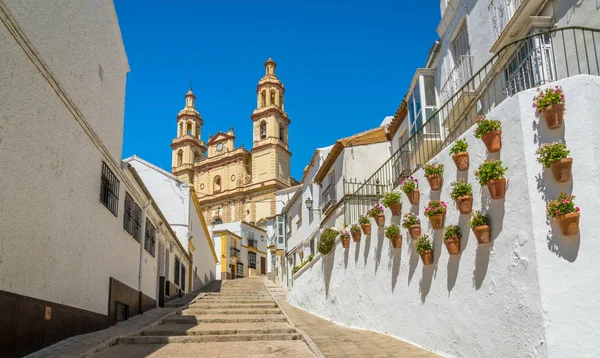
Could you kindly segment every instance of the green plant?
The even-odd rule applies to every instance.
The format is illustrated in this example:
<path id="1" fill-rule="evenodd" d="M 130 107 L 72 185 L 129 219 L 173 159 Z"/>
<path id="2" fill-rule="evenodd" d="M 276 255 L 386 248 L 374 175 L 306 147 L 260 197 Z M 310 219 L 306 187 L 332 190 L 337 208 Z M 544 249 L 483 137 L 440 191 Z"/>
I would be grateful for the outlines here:
<path id="1" fill-rule="evenodd" d="M 475 137 L 480 139 L 481 138 L 488 133 L 493 132 L 491 131 L 501 130 L 501 122 L 498 120 L 492 119 L 488 119 L 484 117 L 477 122 L 477 127 L 474 133 Z"/>
<path id="2" fill-rule="evenodd" d="M 379 215 L 383 214 L 383 208 L 379 202 L 376 202 L 376 203 L 367 213 L 369 217 L 374 218 Z"/>
<path id="3" fill-rule="evenodd" d="M 430 201 L 424 212 L 425 216 L 429 217 L 433 215 L 446 213 L 447 208 L 447 204 L 443 201 L 439 201 L 435 200 L 437 201 Z"/>
<path id="4" fill-rule="evenodd" d="M 507 168 L 503 166 L 501 160 L 487 160 L 481 164 L 479 168 L 475 173 L 475 174 L 478 179 L 481 186 L 486 185 L 490 180 L 495 179 L 500 179 L 504 177 Z"/>
<path id="5" fill-rule="evenodd" d="M 402 224 L 403 227 L 408 229 L 411 226 L 420 224 L 420 220 L 415 214 L 408 212 L 410 213 L 405 214 L 403 219 Z"/>
<path id="6" fill-rule="evenodd" d="M 415 247 L 416 251 L 420 254 L 427 250 L 432 250 L 432 245 L 431 240 L 430 240 L 428 235 L 421 235 L 418 239 L 415 245 Z"/>
<path id="7" fill-rule="evenodd" d="M 309 262 L 307 261 L 302 261 L 300 265 L 295 266 L 293 269 L 293 273 L 296 273 L 297 272 Z"/>
<path id="8" fill-rule="evenodd" d="M 451 237 L 456 237 L 460 238 L 461 237 L 460 228 L 456 225 L 448 225 L 450 226 L 446 226 L 444 233 L 444 240 L 446 240 L 450 238 Z"/>
<path id="9" fill-rule="evenodd" d="M 488 225 L 490 224 L 490 220 L 489 216 L 481 213 L 481 211 L 474 211 L 471 215 L 471 219 L 468 225 L 472 228 L 478 227 L 479 226 Z"/>
<path id="10" fill-rule="evenodd" d="M 361 231 L 361 230 L 360 226 L 356 224 L 352 224 L 350 228 L 351 233 L 352 232 L 356 232 L 355 233 L 357 232 L 360 233 Z M 367 220 L 368 222 L 368 219 Z"/>
<path id="11" fill-rule="evenodd" d="M 550 201 L 547 205 L 547 214 L 551 217 L 555 217 L 575 212 L 579 212 L 581 208 L 574 206 L 573 199 L 576 197 L 571 194 L 568 194 L 562 191 L 555 200 Z"/>
<path id="12" fill-rule="evenodd" d="M 318 250 L 321 254 L 325 255 L 329 253 L 335 244 L 335 240 L 339 233 L 335 228 L 326 228 L 322 233 L 318 242 Z"/>
<path id="13" fill-rule="evenodd" d="M 543 164 L 545 168 L 549 168 L 553 162 L 562 159 L 567 158 L 570 152 L 567 148 L 566 144 L 559 142 L 555 142 L 541 145 L 537 150 L 536 153 L 538 156 L 537 161 L 542 164 Z"/>
<path id="14" fill-rule="evenodd" d="M 360 225 L 363 225 L 370 224 L 370 221 L 368 217 L 364 215 L 359 215 L 358 221 Z"/>
<path id="15" fill-rule="evenodd" d="M 395 236 L 400 235 L 400 228 L 397 224 L 393 224 L 392 222 L 392 224 L 385 228 L 385 236 L 388 238 L 394 237 Z"/>
<path id="16" fill-rule="evenodd" d="M 452 155 L 463 152 L 466 152 L 468 148 L 468 143 L 467 145 L 466 139 L 458 139 L 451 148 L 450 150 L 450 154 Z"/>
<path id="17" fill-rule="evenodd" d="M 314 256 L 314 254 L 310 254 L 308 257 L 308 262 L 311 262 L 313 260 Z"/>
<path id="18" fill-rule="evenodd" d="M 343 240 L 348 239 L 349 241 L 350 237 L 350 233 L 347 231 L 341 231 L 340 234 L 340 239 L 345 239 Z"/>
<path id="19" fill-rule="evenodd" d="M 401 199 L 401 195 L 400 193 L 395 191 L 391 191 L 386 193 L 383 198 L 382 201 L 383 206 L 389 208 L 390 205 L 395 203 L 399 203 Z"/>
<path id="20" fill-rule="evenodd" d="M 460 180 L 452 183 L 451 185 L 452 189 L 450 195 L 453 200 L 456 200 L 458 197 L 463 196 L 468 196 L 466 195 L 472 196 L 472 186 L 471 184 L 466 182 L 462 177 Z"/>
<path id="21" fill-rule="evenodd" d="M 553 88 L 549 87 L 542 91 L 539 87 L 537 88 L 538 94 L 533 99 L 532 107 L 538 109 L 536 110 L 540 112 L 547 107 L 554 104 L 560 104 L 564 103 L 565 96 L 563 91 L 560 86 L 556 86 Z"/>
<path id="22" fill-rule="evenodd" d="M 418 180 L 412 176 L 410 176 L 410 177 L 400 182 L 402 192 L 407 193 L 407 194 L 414 191 L 414 190 L 418 189 Z"/>
<path id="23" fill-rule="evenodd" d="M 443 164 L 433 163 L 431 164 L 425 164 L 423 167 L 424 172 L 426 177 L 436 175 L 441 175 L 443 174 L 444 166 Z"/>

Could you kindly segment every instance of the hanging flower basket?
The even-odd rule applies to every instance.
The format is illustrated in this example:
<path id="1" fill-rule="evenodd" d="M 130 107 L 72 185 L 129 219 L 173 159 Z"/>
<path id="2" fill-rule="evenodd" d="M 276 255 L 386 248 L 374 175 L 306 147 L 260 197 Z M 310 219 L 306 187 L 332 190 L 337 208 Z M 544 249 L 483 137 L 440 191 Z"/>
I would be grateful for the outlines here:
<path id="1" fill-rule="evenodd" d="M 385 232 L 385 236 L 389 239 L 391 243 L 393 248 L 401 248 L 402 246 L 402 238 L 400 232 L 400 228 L 399 226 L 395 224 L 391 224 L 390 226 L 386 227 Z"/>
<path id="2" fill-rule="evenodd" d="M 556 129 L 562 127 L 563 123 L 564 113 L 564 104 L 556 104 L 555 105 L 551 105 L 542 110 L 542 114 L 547 124 L 550 129 Z"/>
<path id="3" fill-rule="evenodd" d="M 461 214 L 469 214 L 472 209 L 472 185 L 461 178 L 460 180 L 451 184 L 452 190 L 450 194 L 451 198 L 455 200 Z"/>
<path id="4" fill-rule="evenodd" d="M 444 225 L 447 207 L 446 203 L 443 201 L 430 201 L 428 207 L 426 207 L 424 213 L 429 219 L 431 223 L 433 229 L 442 229 Z"/>
<path id="5" fill-rule="evenodd" d="M 541 145 L 536 152 L 538 156 L 537 160 L 546 168 L 550 168 L 553 174 L 555 181 L 559 183 L 569 181 L 571 177 L 573 159 L 567 156 L 571 153 L 563 142 L 556 142 Z"/>
<path id="6" fill-rule="evenodd" d="M 457 225 L 450 225 L 445 228 L 444 235 L 444 243 L 447 248 L 449 255 L 455 255 L 460 253 L 460 242 L 461 238 L 460 229 Z"/>
<path id="7" fill-rule="evenodd" d="M 561 86 L 556 86 L 553 88 L 549 87 L 542 91 L 539 87 L 537 88 L 538 94 L 533 99 L 532 107 L 537 109 L 537 111 L 541 113 L 550 129 L 554 129 L 562 127 L 565 108 L 564 105 L 565 96 Z"/>
<path id="8" fill-rule="evenodd" d="M 369 217 L 373 218 L 379 227 L 380 226 L 384 226 L 385 224 L 385 217 L 382 205 L 378 202 L 368 211 L 368 213 Z"/>
<path id="9" fill-rule="evenodd" d="M 488 215 L 483 214 L 479 211 L 472 212 L 472 217 L 468 225 L 472 228 L 473 233 L 474 233 L 479 244 L 485 244 L 491 242 L 490 233 L 490 219 Z"/>
<path id="10" fill-rule="evenodd" d="M 492 153 L 497 152 L 501 149 L 502 144 L 501 139 L 501 124 L 499 120 L 489 119 L 484 117 L 477 122 L 477 127 L 474 133 L 475 137 L 482 139 L 487 148 L 488 152 Z"/>
<path id="11" fill-rule="evenodd" d="M 431 265 L 433 262 L 433 253 L 431 241 L 428 235 L 421 235 L 418 239 L 415 245 L 416 250 L 421 257 L 422 261 L 424 265 Z"/>
<path id="12" fill-rule="evenodd" d="M 405 214 L 402 222 L 402 226 L 408 230 L 411 237 L 414 240 L 418 239 L 419 236 L 421 236 L 421 229 L 420 220 L 415 214 L 408 212 L 410 213 Z"/>
<path id="13" fill-rule="evenodd" d="M 401 200 L 401 194 L 402 193 L 393 191 L 385 194 L 382 200 L 382 205 L 390 209 L 392 213 L 392 216 L 400 216 L 401 214 L 401 208 L 402 208 L 400 200 Z"/>
<path id="14" fill-rule="evenodd" d="M 501 199 L 505 196 L 506 180 L 504 177 L 507 168 L 502 166 L 502 162 L 498 160 L 488 160 L 481 164 L 478 170 L 475 174 L 480 183 L 481 186 L 487 185 L 492 199 Z"/>
<path id="15" fill-rule="evenodd" d="M 361 238 L 361 229 L 359 225 L 355 224 L 351 225 L 350 231 L 352 238 L 353 242 L 359 242 Z"/>
<path id="16" fill-rule="evenodd" d="M 468 145 L 465 139 L 461 139 L 456 141 L 454 145 L 450 148 L 450 153 L 458 171 L 463 171 L 468 169 L 469 165 L 469 154 L 467 151 Z"/>
<path id="17" fill-rule="evenodd" d="M 443 164 L 431 163 L 433 164 L 427 164 L 423 166 L 423 169 L 432 191 L 436 191 L 441 189 L 441 185 L 443 172 L 444 167 Z"/>
<path id="18" fill-rule="evenodd" d="M 359 222 L 359 224 L 365 235 L 370 235 L 371 233 L 371 225 L 370 221 L 368 217 L 364 215 L 360 215 L 358 220 Z"/>
<path id="19" fill-rule="evenodd" d="M 550 166 L 552 172 L 556 182 L 560 183 L 569 181 L 571 177 L 573 158 L 565 158 L 553 162 Z"/>
<path id="20" fill-rule="evenodd" d="M 571 235 L 575 235 L 579 233 L 579 227 L 580 209 L 574 205 L 573 201 L 575 197 L 573 195 L 561 192 L 556 199 L 548 203 L 547 208 L 547 215 L 554 218 L 559 226 L 563 235 L 567 236 Z"/>
<path id="21" fill-rule="evenodd" d="M 340 233 L 340 240 L 342 244 L 343 248 L 347 249 L 348 247 L 349 249 L 350 241 L 350 233 L 347 231 L 343 231 L 341 232 Z"/>
<path id="22" fill-rule="evenodd" d="M 420 201 L 420 193 L 418 187 L 418 180 L 411 176 L 401 182 L 401 189 L 407 196 L 411 205 L 418 205 Z"/>

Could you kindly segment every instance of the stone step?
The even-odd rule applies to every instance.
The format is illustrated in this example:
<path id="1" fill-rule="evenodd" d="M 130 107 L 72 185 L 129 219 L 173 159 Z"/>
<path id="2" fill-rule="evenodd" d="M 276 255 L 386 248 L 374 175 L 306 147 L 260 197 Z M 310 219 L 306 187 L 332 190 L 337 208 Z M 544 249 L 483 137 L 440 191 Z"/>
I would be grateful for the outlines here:
<path id="1" fill-rule="evenodd" d="M 189 308 L 182 311 L 182 314 L 200 315 L 207 314 L 215 315 L 226 314 L 224 315 L 233 314 L 254 314 L 258 315 L 263 314 L 280 314 L 281 312 L 279 308 L 259 308 L 239 309 L 235 308 L 213 309 L 203 309 Z"/>
<path id="2" fill-rule="evenodd" d="M 302 340 L 302 335 L 298 333 L 278 333 L 274 334 L 242 334 L 220 335 L 201 335 L 179 336 L 133 336 L 119 337 L 117 340 L 117 344 L 159 344 L 182 343 L 224 342 L 249 341 L 277 341 L 298 340 Z"/>
<path id="3" fill-rule="evenodd" d="M 268 303 L 229 303 L 197 302 L 188 306 L 188 308 L 209 309 L 235 308 L 277 308 L 278 306 L 274 302 Z"/>
<path id="4" fill-rule="evenodd" d="M 188 324 L 193 323 L 197 324 L 214 323 L 242 323 L 275 322 L 287 322 L 286 317 L 280 314 L 262 315 L 210 315 L 174 315 L 167 318 L 163 319 L 163 323 L 169 323 Z"/>
<path id="5" fill-rule="evenodd" d="M 167 323 L 151 328 L 145 330 L 140 334 L 146 336 L 173 336 L 196 335 L 214 335 L 253 334 L 269 334 L 292 333 L 296 333 L 295 329 L 285 322 L 270 322 L 248 323 L 237 323 L 210 323 L 199 325 L 192 323 L 185 324 L 177 323 Z"/>
<path id="6" fill-rule="evenodd" d="M 271 303 L 275 302 L 271 299 L 251 299 L 241 298 L 221 297 L 206 297 L 196 301 L 193 303 L 202 303 L 206 302 L 213 303 L 230 303 L 228 302 L 237 303 Z"/>

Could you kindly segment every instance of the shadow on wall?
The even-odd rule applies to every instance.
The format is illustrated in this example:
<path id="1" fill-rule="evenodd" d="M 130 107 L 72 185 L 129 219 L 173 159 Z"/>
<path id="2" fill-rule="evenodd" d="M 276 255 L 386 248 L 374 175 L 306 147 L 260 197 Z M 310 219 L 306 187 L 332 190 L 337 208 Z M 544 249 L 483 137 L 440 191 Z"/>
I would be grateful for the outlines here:
<path id="1" fill-rule="evenodd" d="M 386 238 L 385 237 L 384 226 L 378 228 L 377 233 L 377 245 L 375 251 L 376 256 L 375 259 L 375 275 L 377 272 L 380 264 L 383 246 L 383 242 Z"/>
<path id="2" fill-rule="evenodd" d="M 335 256 L 335 246 L 327 256 L 326 254 L 321 261 L 322 266 L 322 270 L 324 274 L 324 281 L 326 297 L 327 299 L 329 296 L 329 291 L 332 272 L 334 264 Z"/>
<path id="3" fill-rule="evenodd" d="M 450 296 L 450 293 L 454 287 L 457 279 L 458 271 L 462 254 L 467 246 L 471 232 L 469 225 L 469 214 L 460 214 L 458 225 L 460 229 L 461 234 L 460 249 L 460 253 L 456 255 L 450 255 L 447 266 L 447 284 L 448 296 Z"/>
<path id="4" fill-rule="evenodd" d="M 409 286 L 411 282 L 417 267 L 419 259 L 419 254 L 416 252 L 415 243 L 412 239 L 409 238 L 409 243 L 410 247 L 409 251 L 411 252 L 409 262 L 409 271 L 408 280 L 408 284 Z"/>

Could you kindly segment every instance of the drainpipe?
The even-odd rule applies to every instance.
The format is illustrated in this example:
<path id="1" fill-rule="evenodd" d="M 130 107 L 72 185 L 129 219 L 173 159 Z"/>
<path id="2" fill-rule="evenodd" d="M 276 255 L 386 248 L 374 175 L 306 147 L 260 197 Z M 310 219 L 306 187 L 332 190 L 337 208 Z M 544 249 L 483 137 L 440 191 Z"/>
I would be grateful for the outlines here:
<path id="1" fill-rule="evenodd" d="M 145 238 L 146 220 L 147 215 L 146 214 L 147 210 L 151 204 L 153 200 L 149 200 L 143 207 L 142 210 L 141 225 L 140 250 L 138 274 L 138 301 L 139 313 L 143 315 L 142 304 L 142 273 L 143 255 Z"/>

